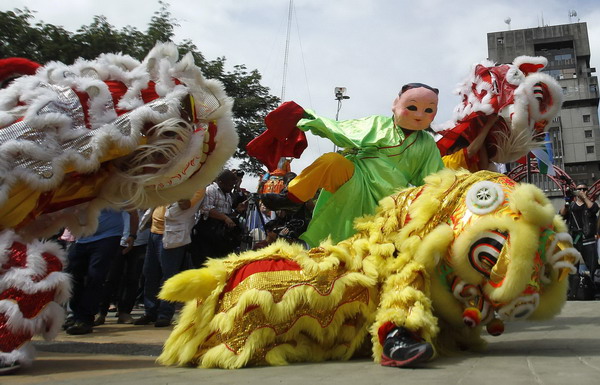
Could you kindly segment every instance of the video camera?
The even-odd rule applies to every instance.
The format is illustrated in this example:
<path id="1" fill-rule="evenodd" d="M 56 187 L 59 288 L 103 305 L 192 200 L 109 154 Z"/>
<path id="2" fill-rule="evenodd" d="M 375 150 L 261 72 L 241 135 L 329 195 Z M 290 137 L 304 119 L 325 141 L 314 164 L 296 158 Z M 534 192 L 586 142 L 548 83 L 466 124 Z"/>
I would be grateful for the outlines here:
<path id="1" fill-rule="evenodd" d="M 572 202 L 575 197 L 575 193 L 569 188 L 568 187 L 565 191 L 564 196 L 565 201 L 568 203 Z"/>
<path id="2" fill-rule="evenodd" d="M 281 226 L 280 227 L 276 227 L 273 231 L 277 233 L 279 237 L 289 240 L 294 240 L 298 239 L 301 234 L 305 231 L 305 221 L 300 219 L 291 219 Z"/>

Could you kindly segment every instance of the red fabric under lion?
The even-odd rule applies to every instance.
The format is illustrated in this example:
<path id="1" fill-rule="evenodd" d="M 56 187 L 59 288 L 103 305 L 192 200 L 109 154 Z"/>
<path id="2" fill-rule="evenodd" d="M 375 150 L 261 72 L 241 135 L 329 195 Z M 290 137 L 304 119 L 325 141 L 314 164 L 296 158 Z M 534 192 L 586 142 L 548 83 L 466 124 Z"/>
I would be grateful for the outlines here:
<path id="1" fill-rule="evenodd" d="M 264 164 L 270 172 L 274 171 L 277 167 L 279 160 L 283 157 L 290 157 L 299 158 L 308 145 L 305 133 L 297 128 L 296 124 L 304 116 L 304 109 L 294 102 L 286 102 L 266 116 L 265 121 L 267 130 L 257 137 L 248 143 L 247 148 L 248 154 L 256 158 Z"/>
<path id="2" fill-rule="evenodd" d="M 250 276 L 257 273 L 273 271 L 297 271 L 302 269 L 295 261 L 280 259 L 282 260 L 263 260 L 252 262 L 236 270 L 235 272 L 229 280 L 223 292 L 226 293 L 232 290 L 243 281 Z"/>

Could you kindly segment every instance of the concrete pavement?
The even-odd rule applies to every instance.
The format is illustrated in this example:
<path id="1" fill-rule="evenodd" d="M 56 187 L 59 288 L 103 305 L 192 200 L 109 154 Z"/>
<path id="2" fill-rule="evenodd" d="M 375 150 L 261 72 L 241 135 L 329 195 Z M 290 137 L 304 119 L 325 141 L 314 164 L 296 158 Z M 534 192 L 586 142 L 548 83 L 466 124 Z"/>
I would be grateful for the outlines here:
<path id="1" fill-rule="evenodd" d="M 81 336 L 69 336 L 62 332 L 54 342 L 36 341 L 38 357 L 31 368 L 22 369 L 18 374 L 0 377 L 0 384 L 130 384 L 134 385 L 175 384 L 257 384 L 264 385 L 287 384 L 386 384 L 466 384 L 470 385 L 503 384 L 518 385 L 522 384 L 575 385 L 600 383 L 600 301 L 567 302 L 561 315 L 551 321 L 531 323 L 508 323 L 504 335 L 497 337 L 485 337 L 491 342 L 486 353 L 440 358 L 420 369 L 401 369 L 382 367 L 366 359 L 341 362 L 298 364 L 285 367 L 268 367 L 228 370 L 161 367 L 153 362 L 171 328 L 157 328 L 150 326 L 117 325 L 114 317 L 109 317 L 105 325 L 95 328 L 92 334 Z"/>

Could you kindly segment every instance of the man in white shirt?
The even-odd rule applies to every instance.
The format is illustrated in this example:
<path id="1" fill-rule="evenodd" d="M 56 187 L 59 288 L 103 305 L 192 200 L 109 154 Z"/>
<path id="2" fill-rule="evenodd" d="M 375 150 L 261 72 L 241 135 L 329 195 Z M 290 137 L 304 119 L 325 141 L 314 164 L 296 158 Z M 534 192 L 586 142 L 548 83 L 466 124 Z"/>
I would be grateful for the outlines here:
<path id="1" fill-rule="evenodd" d="M 218 258 L 226 255 L 234 250 L 236 246 L 236 241 L 232 239 L 231 235 L 236 229 L 237 225 L 229 215 L 232 213 L 232 199 L 231 192 L 239 178 L 230 170 L 225 170 L 220 173 L 215 182 L 210 185 L 206 188 L 206 194 L 200 207 L 201 216 L 199 223 L 196 227 L 197 235 L 200 240 L 200 250 L 198 251 L 204 257 Z"/>

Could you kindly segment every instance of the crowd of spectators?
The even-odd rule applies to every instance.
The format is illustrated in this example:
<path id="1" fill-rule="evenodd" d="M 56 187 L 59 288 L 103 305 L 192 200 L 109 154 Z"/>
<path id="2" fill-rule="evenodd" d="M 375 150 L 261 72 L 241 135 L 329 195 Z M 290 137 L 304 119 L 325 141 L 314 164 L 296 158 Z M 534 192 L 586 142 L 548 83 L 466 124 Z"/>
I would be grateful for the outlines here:
<path id="1" fill-rule="evenodd" d="M 68 334 L 86 334 L 92 332 L 93 327 L 104 324 L 110 310 L 116 311 L 116 323 L 163 327 L 171 325 L 176 309 L 175 304 L 156 298 L 164 281 L 185 269 L 201 267 L 208 258 L 222 258 L 230 253 L 263 248 L 280 238 L 301 242 L 298 238 L 307 227 L 313 207 L 309 202 L 293 210 L 270 211 L 261 201 L 261 194 L 251 193 L 240 187 L 244 172 L 237 170 L 223 170 L 211 185 L 197 191 L 193 197 L 144 211 L 120 212 L 105 210 L 100 213 L 98 231 L 90 236 L 75 240 L 66 228 L 58 240 L 67 248 L 68 264 L 66 269 L 73 277 L 73 294 L 69 304 L 69 315 L 63 327 Z M 565 205 L 560 211 L 567 224 L 575 246 L 583 256 L 576 273 L 570 276 L 569 299 L 585 300 L 593 299 L 600 294 L 598 259 L 600 244 L 600 223 L 598 219 L 599 206 L 587 196 L 587 184 L 578 184 L 575 190 L 567 193 Z M 135 304 L 144 309 L 144 314 L 135 320 L 131 314 Z M 285 186 L 296 176 L 293 172 L 284 175 Z"/>
<path id="2" fill-rule="evenodd" d="M 157 296 L 164 281 L 183 270 L 201 267 L 208 258 L 222 258 L 230 253 L 257 249 L 268 246 L 279 238 L 295 241 L 308 225 L 312 208 L 308 204 L 295 212 L 271 211 L 262 204 L 259 193 L 250 193 L 240 186 L 245 173 L 240 170 L 226 170 L 221 172 L 212 184 L 197 191 L 191 198 L 146 210 L 124 211 L 105 210 L 100 213 L 98 231 L 89 237 L 75 239 L 66 228 L 57 240 L 67 249 L 68 265 L 66 269 L 73 277 L 73 294 L 68 307 L 68 315 L 63 327 L 68 334 L 76 335 L 92 333 L 93 327 L 105 324 L 109 312 L 115 311 L 116 323 L 164 327 L 171 325 L 177 306 L 169 301 L 161 301 Z M 131 314 L 135 306 L 143 308 L 144 314 L 135 320 Z M 287 184 L 296 175 L 290 172 L 284 179 Z"/>

